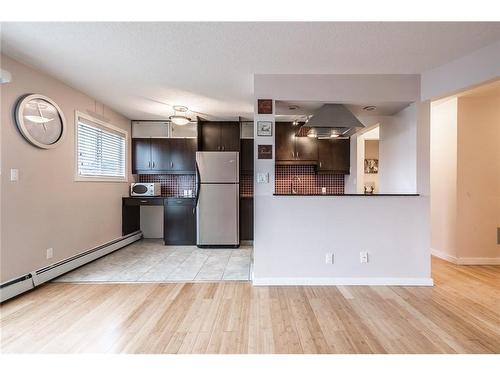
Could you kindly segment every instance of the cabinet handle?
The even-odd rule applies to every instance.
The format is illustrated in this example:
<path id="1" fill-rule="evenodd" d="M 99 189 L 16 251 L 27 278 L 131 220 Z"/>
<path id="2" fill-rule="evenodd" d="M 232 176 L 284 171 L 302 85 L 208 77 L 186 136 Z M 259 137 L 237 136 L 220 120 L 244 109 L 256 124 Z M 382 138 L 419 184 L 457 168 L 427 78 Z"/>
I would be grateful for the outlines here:
<path id="1" fill-rule="evenodd" d="M 297 158 L 299 158 L 299 152 L 297 150 Z"/>
<path id="2" fill-rule="evenodd" d="M 154 169 L 155 166 L 155 162 L 153 160 L 152 165 Z"/>
<path id="3" fill-rule="evenodd" d="M 147 203 L 147 200 L 141 200 L 140 203 Z"/>
<path id="4" fill-rule="evenodd" d="M 320 168 L 322 167 L 322 163 L 321 160 L 319 164 Z"/>
<path id="5" fill-rule="evenodd" d="M 295 156 L 293 150 L 292 153 L 292 158 L 296 157 Z"/>
<path id="6" fill-rule="evenodd" d="M 173 162 L 170 163 L 171 167 L 172 169 L 174 164 L 173 163 Z"/>
<path id="7" fill-rule="evenodd" d="M 148 168 L 151 168 L 151 161 L 149 161 L 148 164 Z"/>
<path id="8" fill-rule="evenodd" d="M 222 146 L 222 150 L 225 151 L 225 146 Z"/>

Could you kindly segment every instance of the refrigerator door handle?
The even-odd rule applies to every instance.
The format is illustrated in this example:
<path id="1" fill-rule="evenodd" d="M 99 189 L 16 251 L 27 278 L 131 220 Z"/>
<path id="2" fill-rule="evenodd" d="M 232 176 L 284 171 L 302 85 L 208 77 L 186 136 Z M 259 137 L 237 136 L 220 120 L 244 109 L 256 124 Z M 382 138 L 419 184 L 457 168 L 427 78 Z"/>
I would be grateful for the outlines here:
<path id="1" fill-rule="evenodd" d="M 201 184 L 201 178 L 198 165 L 198 164 L 197 160 L 195 163 L 196 171 L 196 192 L 195 203 L 193 209 L 193 214 L 195 213 L 198 203 L 199 199 Z"/>

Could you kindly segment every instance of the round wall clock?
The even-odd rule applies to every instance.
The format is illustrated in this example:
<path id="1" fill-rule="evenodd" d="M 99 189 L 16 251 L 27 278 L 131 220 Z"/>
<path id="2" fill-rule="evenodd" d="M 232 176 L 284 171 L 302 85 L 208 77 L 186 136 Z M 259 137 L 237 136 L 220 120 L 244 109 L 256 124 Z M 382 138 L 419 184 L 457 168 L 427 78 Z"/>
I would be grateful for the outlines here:
<path id="1" fill-rule="evenodd" d="M 16 122 L 21 133 L 27 141 L 40 148 L 47 149 L 54 148 L 63 140 L 65 132 L 65 118 L 59 106 L 51 99 L 45 96 L 37 94 L 31 94 L 20 98 L 17 104 L 15 112 Z"/>

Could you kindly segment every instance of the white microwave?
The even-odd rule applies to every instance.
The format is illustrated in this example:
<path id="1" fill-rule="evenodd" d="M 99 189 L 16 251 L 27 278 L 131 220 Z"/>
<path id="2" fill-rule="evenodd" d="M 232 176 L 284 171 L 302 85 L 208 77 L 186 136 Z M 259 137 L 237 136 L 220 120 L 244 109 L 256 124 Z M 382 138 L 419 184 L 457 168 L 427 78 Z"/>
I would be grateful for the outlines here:
<path id="1" fill-rule="evenodd" d="M 161 194 L 161 187 L 160 183 L 132 183 L 130 187 L 130 195 L 133 196 L 160 196 Z"/>

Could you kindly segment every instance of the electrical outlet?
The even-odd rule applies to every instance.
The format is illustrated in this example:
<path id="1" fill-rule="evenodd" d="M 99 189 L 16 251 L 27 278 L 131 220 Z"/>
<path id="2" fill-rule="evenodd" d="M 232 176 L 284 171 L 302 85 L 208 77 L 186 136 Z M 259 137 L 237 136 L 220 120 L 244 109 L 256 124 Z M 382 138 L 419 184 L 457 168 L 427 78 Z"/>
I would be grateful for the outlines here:
<path id="1" fill-rule="evenodd" d="M 46 249 L 46 259 L 50 259 L 53 258 L 53 248 L 50 248 Z"/>
<path id="2" fill-rule="evenodd" d="M 325 263 L 328 264 L 333 264 L 334 262 L 334 254 L 332 253 L 327 253 L 325 256 Z"/>
<path id="3" fill-rule="evenodd" d="M 368 257 L 368 252 L 364 251 L 362 252 L 360 252 L 360 262 L 363 263 L 368 263 L 369 258 Z"/>

